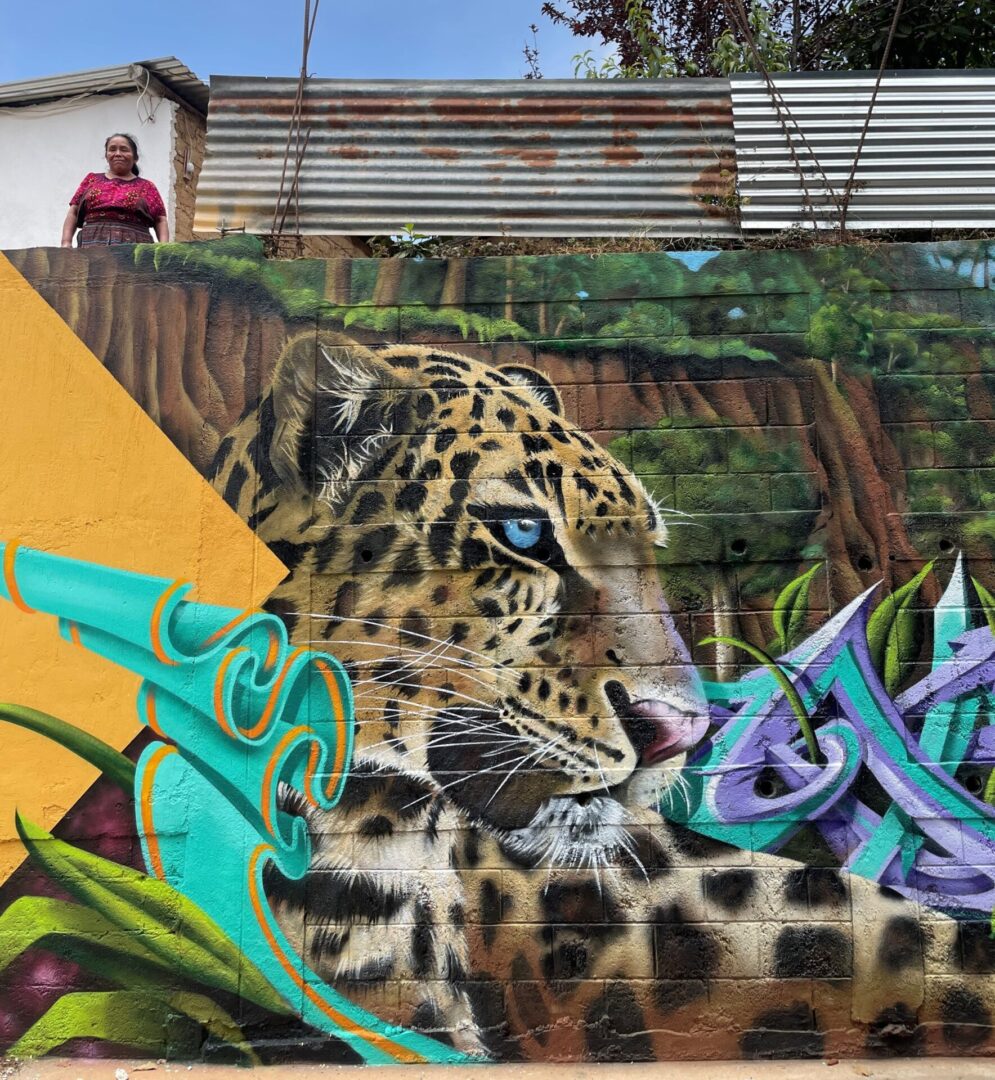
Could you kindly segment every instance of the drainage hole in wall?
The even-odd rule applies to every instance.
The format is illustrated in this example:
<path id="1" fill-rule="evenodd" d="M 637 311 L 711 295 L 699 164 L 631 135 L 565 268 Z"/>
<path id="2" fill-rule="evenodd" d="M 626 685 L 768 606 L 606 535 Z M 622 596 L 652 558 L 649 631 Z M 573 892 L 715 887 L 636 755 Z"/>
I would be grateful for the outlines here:
<path id="1" fill-rule="evenodd" d="M 973 795 L 977 796 L 981 794 L 984 788 L 984 784 L 981 776 L 976 774 L 971 774 L 965 778 L 964 785 L 967 791 Z"/>
<path id="2" fill-rule="evenodd" d="M 944 553 L 948 553 L 954 549 L 954 542 L 946 538 L 944 538 L 939 541 L 939 550 Z"/>
<path id="3" fill-rule="evenodd" d="M 866 572 L 872 569 L 873 565 L 873 561 L 871 557 L 866 554 L 863 554 L 858 557 L 856 564 L 858 570 Z"/>
<path id="4" fill-rule="evenodd" d="M 758 796 L 768 799 L 773 798 L 777 792 L 777 786 L 773 780 L 769 778 L 763 777 L 757 780 L 755 784 L 755 792 Z"/>
<path id="5" fill-rule="evenodd" d="M 365 548 L 360 550 L 360 556 L 361 560 L 365 563 L 369 563 L 373 558 L 373 552 L 370 548 Z"/>
<path id="6" fill-rule="evenodd" d="M 731 552 L 736 555 L 742 555 L 746 553 L 747 549 L 747 540 L 740 538 L 736 538 L 731 542 L 730 547 Z"/>

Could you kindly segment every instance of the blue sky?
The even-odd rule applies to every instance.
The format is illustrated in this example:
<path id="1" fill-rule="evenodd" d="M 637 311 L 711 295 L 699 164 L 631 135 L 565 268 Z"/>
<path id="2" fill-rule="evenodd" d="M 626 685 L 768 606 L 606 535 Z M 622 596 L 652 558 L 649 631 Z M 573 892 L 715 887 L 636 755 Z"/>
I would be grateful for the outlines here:
<path id="1" fill-rule="evenodd" d="M 59 0 L 0 0 L 0 82 L 118 64 L 174 54 L 205 80 L 211 74 L 296 75 L 299 66 L 303 0 L 166 0 L 144 4 L 121 0 L 103 0 L 94 6 Z M 519 78 L 526 71 L 521 49 L 531 21 L 540 25 L 541 62 L 546 77 L 572 77 L 571 56 L 591 44 L 572 37 L 540 16 L 540 0 L 322 0 L 311 55 L 311 74 L 321 77 L 380 78 Z"/>

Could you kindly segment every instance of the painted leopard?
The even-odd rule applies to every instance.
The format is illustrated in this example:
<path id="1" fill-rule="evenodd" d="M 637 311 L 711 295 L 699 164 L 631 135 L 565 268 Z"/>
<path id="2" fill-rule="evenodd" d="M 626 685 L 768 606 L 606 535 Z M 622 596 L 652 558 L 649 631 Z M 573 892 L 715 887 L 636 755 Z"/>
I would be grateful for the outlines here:
<path id="1" fill-rule="evenodd" d="M 498 1058 L 645 1060 L 656 1058 L 991 1051 L 995 951 L 985 922 L 955 923 L 835 870 L 732 849 L 670 824 L 657 812 L 687 751 L 707 729 L 701 686 L 661 595 L 653 547 L 667 541 L 664 517 L 635 477 L 565 418 L 558 391 L 535 369 L 500 367 L 425 346 L 366 348 L 332 333 L 311 333 L 288 342 L 268 388 L 219 449 L 213 479 L 219 491 L 292 570 L 269 604 L 286 619 L 293 640 L 329 649 L 345 663 L 355 686 L 357 728 L 353 771 L 339 807 L 323 816 L 289 802 L 308 817 L 315 855 L 303 883 L 268 882 L 280 922 L 302 956 L 326 979 L 384 1017 Z"/>

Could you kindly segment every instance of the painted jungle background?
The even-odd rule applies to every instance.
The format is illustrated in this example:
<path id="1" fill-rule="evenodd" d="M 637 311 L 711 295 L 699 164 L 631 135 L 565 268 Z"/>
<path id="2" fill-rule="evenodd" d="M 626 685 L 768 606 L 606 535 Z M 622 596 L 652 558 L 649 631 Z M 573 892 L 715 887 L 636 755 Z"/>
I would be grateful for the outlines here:
<path id="1" fill-rule="evenodd" d="M 241 955 L 203 893 L 184 889 L 167 869 L 150 877 L 152 823 L 135 830 L 133 800 L 154 759 L 187 738 L 162 732 L 144 697 L 144 728 L 121 756 L 89 747 L 105 774 L 49 835 L 19 819 L 15 840 L 30 858 L 0 886 L 0 1044 L 24 1054 L 219 1056 L 253 1064 L 312 1056 L 325 1060 L 654 1060 L 668 1057 L 990 1052 L 995 1038 L 995 741 L 989 737 L 995 683 L 995 245 L 985 242 L 479 259 L 265 260 L 258 241 L 237 236 L 213 244 L 138 246 L 85 252 L 34 249 L 8 259 L 197 470 L 297 575 L 318 575 L 333 564 L 288 535 L 268 531 L 290 505 L 288 490 L 262 470 L 251 507 L 233 447 L 258 456 L 265 426 L 251 427 L 273 384 L 291 374 L 330 399 L 329 439 L 387 436 L 340 425 L 363 420 L 382 383 L 347 390 L 349 372 L 369 371 L 384 345 L 457 354 L 460 366 L 434 373 L 408 361 L 445 411 L 448 379 L 489 388 L 494 369 L 539 392 L 505 428 L 516 436 L 576 426 L 586 460 L 578 488 L 609 470 L 603 451 L 640 479 L 669 528 L 667 542 L 653 549 L 659 588 L 674 619 L 654 662 L 699 679 L 704 712 L 683 768 L 670 769 L 650 819 L 628 818 L 617 861 L 527 861 L 486 808 L 471 810 L 359 751 L 318 797 L 328 834 L 355 833 L 356 878 L 293 891 L 265 879 L 288 941 L 325 959 L 324 981 L 293 983 L 305 1004 L 294 1004 L 256 954 Z M 335 707 L 363 738 L 365 685 L 385 678 L 364 669 L 344 634 L 321 633 L 317 671 L 341 658 L 344 697 Z M 440 853 L 386 856 L 386 839 L 403 835 L 453 835 L 446 863 L 453 877 L 436 896 L 416 895 L 385 872 L 418 877 Z M 585 794 L 558 819 L 555 798 L 530 821 L 553 836 L 603 827 L 601 797 Z M 408 621 L 390 636 L 404 669 L 451 642 L 435 624 Z M 362 964 L 374 936 L 393 935 L 397 917 L 410 939 L 409 967 Z M 529 550 L 533 518 L 491 508 L 490 531 L 508 549 Z M 502 659 L 495 678 L 570 670 L 571 656 Z M 444 713 L 445 747 L 478 745 L 482 718 Z M 463 547 L 462 565 L 439 562 L 478 591 L 501 581 Z M 329 616 L 274 601 L 269 613 L 283 619 L 292 640 L 311 644 L 299 616 Z M 167 946 L 130 955 L 113 935 L 174 934 Z M 438 768 L 449 784 L 490 765 L 471 752 Z M 16 549 L 4 547 L 4 599 L 21 605 Z M 464 458 L 445 459 L 430 480 L 475 483 Z M 617 712 L 656 720 L 658 702 L 625 692 Z M 357 535 L 383 510 L 374 491 L 363 505 L 347 503 Z M 482 649 L 465 647 L 461 675 L 483 687 Z M 388 598 L 381 610 L 348 609 L 371 626 L 398 621 Z M 87 892 L 84 881 L 124 867 L 110 895 Z M 658 745 L 626 728 L 647 769 Z M 538 773 L 545 757 L 508 759 L 504 783 L 525 763 Z M 296 662 L 279 630 L 267 639 L 289 666 Z M 490 451 L 513 473 L 522 451 Z M 35 729 L 67 745 L 77 737 L 50 725 Z M 317 372 L 337 348 L 333 386 Z M 562 721 L 582 698 L 560 692 Z M 307 791 L 314 769 L 284 783 Z M 302 908 L 298 942 L 286 911 Z M 348 477 L 357 501 L 369 476 Z M 477 609 L 502 630 L 500 608 Z"/>
<path id="2" fill-rule="evenodd" d="M 561 388 L 567 415 L 643 478 L 662 505 L 694 516 L 659 555 L 672 607 L 705 629 L 770 642 L 773 600 L 799 570 L 824 561 L 827 570 L 811 603 L 824 612 L 834 610 L 870 583 L 903 584 L 924 561 L 964 551 L 985 575 L 994 537 L 989 517 L 995 394 L 991 245 L 981 242 L 785 250 L 439 260 L 266 261 L 252 237 L 210 244 L 145 247 L 79 257 L 42 249 L 12 253 L 11 260 L 197 467 L 206 473 L 222 440 L 265 382 L 286 338 L 311 327 L 342 328 L 359 342 L 439 343 L 491 362 L 533 365 Z"/>

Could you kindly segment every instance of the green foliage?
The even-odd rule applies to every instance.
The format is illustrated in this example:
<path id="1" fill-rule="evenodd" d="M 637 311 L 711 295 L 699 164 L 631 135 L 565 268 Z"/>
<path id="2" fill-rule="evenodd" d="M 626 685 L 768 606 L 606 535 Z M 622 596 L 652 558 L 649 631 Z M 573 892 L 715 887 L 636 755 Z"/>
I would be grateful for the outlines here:
<path id="1" fill-rule="evenodd" d="M 986 621 L 991 632 L 995 635 L 995 596 L 976 578 L 972 577 L 971 580 L 980 602 Z M 991 805 L 995 805 L 995 769 L 992 769 L 987 780 L 983 796 L 984 801 Z M 992 921 L 993 936 L 995 936 L 995 912 L 993 912 Z"/>
<path id="2" fill-rule="evenodd" d="M 126 757 L 108 744 L 90 734 L 51 715 L 23 706 L 0 702 L 0 722 L 7 722 L 36 732 L 52 740 L 96 767 L 106 776 L 130 794 L 134 789 L 135 765 Z"/>
<path id="3" fill-rule="evenodd" d="M 789 71 L 791 56 L 790 43 L 774 24 L 768 11 L 760 3 L 753 3 L 747 17 L 756 50 L 764 67 L 770 72 Z M 716 41 L 711 58 L 712 67 L 723 76 L 757 70 L 757 60 L 753 50 L 728 27 Z"/>
<path id="4" fill-rule="evenodd" d="M 218 991 L 249 1001 L 277 1015 L 292 1015 L 292 1011 L 259 970 L 201 909 L 166 883 L 71 846 L 16 815 L 16 827 L 30 858 L 56 883 L 82 903 L 34 896 L 19 898 L 0 915 L 0 972 L 28 948 L 41 947 L 70 959 L 121 990 L 63 995 L 11 1050 L 15 1056 L 35 1056 L 49 1052 L 71 1038 L 89 1036 L 147 1052 L 173 1053 L 177 1029 L 192 1049 L 198 1048 L 201 1029 L 221 1042 L 235 1047 L 249 1064 L 259 1063 L 236 1022 L 210 995 Z"/>
<path id="5" fill-rule="evenodd" d="M 918 654 L 921 636 L 922 613 L 913 607 L 923 584 L 933 567 L 933 562 L 929 562 L 910 581 L 883 600 L 868 619 L 867 636 L 871 659 L 889 695 L 893 697 L 901 683 L 905 668 Z"/>
<path id="6" fill-rule="evenodd" d="M 184 279 L 192 278 L 247 290 L 269 306 L 274 306 L 289 318 L 311 318 L 317 313 L 323 302 L 320 285 L 314 280 L 316 269 L 323 273 L 322 264 L 304 260 L 280 261 L 264 259 L 260 242 L 254 237 L 230 237 L 209 244 L 193 243 L 174 243 L 135 247 L 134 265 L 165 273 L 182 275 Z"/>
<path id="7" fill-rule="evenodd" d="M 775 632 L 777 636 L 773 647 L 776 652 L 786 652 L 804 630 L 808 614 L 809 591 L 812 579 L 816 572 L 820 568 L 818 564 L 805 573 L 797 577 L 784 588 L 775 600 L 772 616 Z"/>
<path id="8" fill-rule="evenodd" d="M 370 241 L 370 248 L 377 256 L 386 257 L 420 260 L 437 255 L 442 242 L 440 237 L 417 232 L 413 223 L 406 223 L 398 233 L 387 236 L 373 237 Z"/>
<path id="9" fill-rule="evenodd" d="M 870 357 L 873 325 L 869 306 L 865 303 L 847 304 L 837 301 L 830 301 L 819 307 L 812 315 L 809 330 L 806 336 L 806 345 L 812 356 L 827 361 L 848 360 L 865 361 Z"/>
<path id="10" fill-rule="evenodd" d="M 982 606 L 982 609 L 989 627 L 994 635 L 995 633 L 995 596 L 977 579 L 972 577 L 972 582 Z"/>
<path id="11" fill-rule="evenodd" d="M 265 977 L 208 915 L 173 887 L 138 871 L 84 852 L 51 835 L 17 815 L 15 820 L 18 833 L 31 859 L 54 881 L 88 907 L 102 914 L 113 926 L 137 937 L 148 952 L 176 973 L 195 982 L 242 997 L 276 1013 L 288 1014 L 290 1010 Z"/>
<path id="12" fill-rule="evenodd" d="M 37 1057 L 53 1051 L 71 1039 L 83 1037 L 115 1043 L 158 1056 L 181 1057 L 193 1056 L 199 1048 L 199 1033 L 202 1028 L 221 1042 L 236 1047 L 246 1065 L 260 1065 L 258 1057 L 246 1042 L 238 1025 L 221 1007 L 201 994 L 176 993 L 163 997 L 141 992 L 119 990 L 107 992 L 82 992 L 63 995 L 12 1047 L 10 1053 L 15 1058 Z"/>
<path id="13" fill-rule="evenodd" d="M 371 301 L 364 301 L 352 306 L 328 306 L 323 310 L 326 323 L 340 321 L 344 330 L 354 327 L 376 331 L 389 338 L 396 336 L 399 319 L 408 330 L 419 329 L 434 331 L 457 329 L 464 340 L 474 339 L 481 342 L 490 342 L 502 340 L 519 340 L 528 336 L 527 331 L 514 321 L 501 318 L 495 318 L 461 308 L 434 308 L 423 305 L 407 305 L 397 308 L 375 306 Z"/>
<path id="14" fill-rule="evenodd" d="M 995 5 L 989 0 L 904 0 L 888 62 L 889 68 L 974 68 L 995 66 Z M 895 10 L 894 0 L 844 0 L 827 6 L 828 21 L 822 34 L 825 66 L 853 70 L 875 69 L 880 66 Z"/>
<path id="15" fill-rule="evenodd" d="M 637 55 L 632 62 L 626 63 L 614 52 L 598 63 L 589 49 L 573 57 L 575 77 L 591 79 L 620 78 L 671 78 L 682 75 L 698 75 L 698 67 L 689 61 L 681 64 L 664 48 L 656 28 L 653 12 L 644 0 L 625 0 L 625 18 L 628 33 L 637 45 Z"/>

